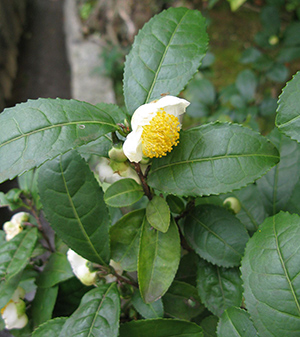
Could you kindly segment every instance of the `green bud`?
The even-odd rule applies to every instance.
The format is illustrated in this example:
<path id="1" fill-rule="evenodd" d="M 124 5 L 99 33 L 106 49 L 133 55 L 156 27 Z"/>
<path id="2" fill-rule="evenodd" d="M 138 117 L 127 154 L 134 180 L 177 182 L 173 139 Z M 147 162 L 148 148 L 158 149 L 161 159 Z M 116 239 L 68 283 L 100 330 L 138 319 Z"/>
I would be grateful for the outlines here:
<path id="1" fill-rule="evenodd" d="M 127 163 L 123 162 L 119 162 L 112 160 L 110 160 L 110 166 L 113 170 L 114 172 L 118 172 L 120 173 L 127 170 L 129 166 L 128 165 Z"/>
<path id="2" fill-rule="evenodd" d="M 229 208 L 231 210 L 236 214 L 240 212 L 241 208 L 241 205 L 238 199 L 234 197 L 228 197 L 230 198 L 226 198 L 223 203 L 224 206 Z"/>
<path id="3" fill-rule="evenodd" d="M 140 162 L 141 165 L 146 165 L 150 162 L 150 158 L 146 157 L 143 157 L 141 161 Z"/>
<path id="4" fill-rule="evenodd" d="M 268 41 L 270 45 L 274 45 L 278 44 L 279 40 L 279 39 L 276 35 L 272 35 L 269 39 Z"/>
<path id="5" fill-rule="evenodd" d="M 117 162 L 125 162 L 127 159 L 123 151 L 122 144 L 115 146 L 111 148 L 109 152 L 108 151 L 109 158 Z"/>

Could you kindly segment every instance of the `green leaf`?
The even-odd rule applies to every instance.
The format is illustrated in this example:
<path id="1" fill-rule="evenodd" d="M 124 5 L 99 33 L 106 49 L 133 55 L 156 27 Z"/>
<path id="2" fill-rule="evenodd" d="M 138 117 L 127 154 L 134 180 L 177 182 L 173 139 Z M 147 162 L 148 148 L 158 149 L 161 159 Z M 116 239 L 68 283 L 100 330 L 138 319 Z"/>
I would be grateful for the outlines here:
<path id="1" fill-rule="evenodd" d="M 168 319 L 153 319 L 147 320 L 134 321 L 121 325 L 120 330 L 120 337 L 171 337 L 203 337 L 202 328 L 194 323 L 182 320 Z"/>
<path id="2" fill-rule="evenodd" d="M 190 284 L 194 286 L 196 285 L 197 269 L 198 256 L 192 251 L 182 256 L 177 273 L 175 278 L 176 280 L 185 282 Z"/>
<path id="3" fill-rule="evenodd" d="M 260 336 L 269 337 L 267 336 L 278 337 L 286 336 L 295 337 L 300 335 L 300 289 L 299 285 L 300 275 L 299 261 L 300 257 L 299 243 L 300 237 L 300 218 L 297 214 L 292 215 L 288 213 L 281 212 L 272 217 L 266 219 L 260 227 L 260 230 L 254 234 L 247 245 L 241 268 L 244 285 L 244 294 L 246 307 L 255 325 Z"/>
<path id="4" fill-rule="evenodd" d="M 142 297 L 147 304 L 155 301 L 162 296 L 163 296 L 171 284 L 175 276 L 178 266 L 180 258 L 180 240 L 178 230 L 174 220 L 172 218 L 168 231 L 163 233 L 152 228 L 145 217 L 143 224 L 140 242 L 138 265 L 138 280 Z"/>
<path id="5" fill-rule="evenodd" d="M 164 311 L 162 299 L 159 299 L 153 303 L 145 304 L 138 290 L 136 290 L 132 298 L 132 303 L 134 307 L 143 317 L 147 319 L 156 318 L 162 318 L 164 315 Z"/>
<path id="6" fill-rule="evenodd" d="M 299 90 L 300 80 L 300 71 L 296 75 L 294 75 L 292 80 L 288 82 L 279 98 L 278 102 L 278 106 L 276 120 L 276 125 L 280 131 L 300 143 L 300 121 L 299 100 L 299 96 L 300 88 Z"/>
<path id="7" fill-rule="evenodd" d="M 240 273 L 238 268 L 224 268 L 213 265 L 201 259 L 198 264 L 198 270 L 197 287 L 201 300 L 210 311 L 217 316 L 221 316 L 226 309 L 232 306 L 240 306 L 242 301 L 242 281 L 240 277 Z"/>
<path id="8" fill-rule="evenodd" d="M 115 124 L 120 123 L 124 123 L 124 119 L 126 119 L 126 114 L 123 110 L 123 109 L 118 106 L 119 105 L 109 103 L 105 103 L 101 102 L 96 104 L 96 107 L 110 115 L 110 116 L 114 121 Z"/>
<path id="9" fill-rule="evenodd" d="M 300 147 L 298 143 L 285 136 L 276 129 L 274 129 L 268 137 L 273 144 L 279 149 L 280 155 L 280 162 L 265 175 L 257 183 L 259 190 L 263 196 L 262 200 L 263 200 L 265 208 L 269 215 L 273 215 L 285 208 L 291 196 L 296 184 L 300 177 Z"/>
<path id="10" fill-rule="evenodd" d="M 252 47 L 251 47 L 249 48 L 248 48 L 243 52 L 241 57 L 240 62 L 244 64 L 250 64 L 255 62 L 258 61 L 262 54 L 262 52 L 256 48 Z"/>
<path id="11" fill-rule="evenodd" d="M 0 295 L 1 293 L 0 300 L 0 308 L 3 308 L 9 301 L 12 297 L 19 284 L 22 275 L 22 271 L 12 277 L 7 281 L 3 278 L 0 278 Z"/>
<path id="12" fill-rule="evenodd" d="M 202 320 L 200 326 L 202 327 L 204 334 L 204 336 L 202 337 L 217 337 L 216 331 L 218 322 L 218 318 L 215 316 L 211 315 Z"/>
<path id="13" fill-rule="evenodd" d="M 130 179 L 122 179 L 116 182 L 109 186 L 104 195 L 104 199 L 107 205 L 114 207 L 124 207 L 129 206 L 133 204 L 142 198 L 144 194 L 142 186 L 137 183 L 134 179 Z"/>
<path id="14" fill-rule="evenodd" d="M 77 150 L 80 154 L 84 156 L 87 155 L 96 155 L 102 157 L 108 157 L 108 152 L 112 147 L 113 144 L 110 136 L 109 135 L 105 135 L 85 145 L 80 146 Z"/>
<path id="15" fill-rule="evenodd" d="M 144 220 L 145 213 L 145 209 L 141 209 L 129 213 L 122 217 L 115 225 L 111 227 L 110 231 L 111 251 L 111 258 L 115 261 L 121 264 L 123 269 L 131 272 L 137 270 L 138 255 L 139 249 L 139 244 L 141 232 L 142 225 Z"/>
<path id="16" fill-rule="evenodd" d="M 258 337 L 257 332 L 252 322 L 248 313 L 244 310 L 235 307 L 231 307 L 224 312 L 220 318 L 218 326 L 217 331 L 219 337 L 227 336 L 236 337 Z"/>
<path id="17" fill-rule="evenodd" d="M 117 128 L 113 120 L 107 112 L 87 103 L 74 100 L 50 99 L 45 99 L 41 98 L 37 100 L 29 100 L 28 102 L 19 104 L 12 108 L 5 109 L 0 118 L 0 157 L 6 159 L 1 162 L 0 175 L 0 182 L 4 181 L 42 164 L 44 162 L 70 150 L 94 140 L 109 132 L 116 130 Z"/>
<path id="18" fill-rule="evenodd" d="M 63 337 L 68 336 L 68 337 L 79 336 L 86 337 L 90 336 L 105 337 L 118 337 L 120 310 L 120 297 L 115 283 L 106 285 L 102 285 L 97 288 L 92 290 L 85 294 L 78 308 L 66 322 L 61 331 L 59 337 Z"/>
<path id="19" fill-rule="evenodd" d="M 238 266 L 242 257 L 249 236 L 245 228 L 239 220 L 232 214 L 225 209 L 214 205 L 201 205 L 194 208 L 188 215 L 184 224 L 184 234 L 191 246 L 195 251 L 195 252 L 208 261 L 219 266 L 228 267 Z"/>
<path id="20" fill-rule="evenodd" d="M 264 174 L 279 161 L 279 155 L 277 149 L 264 137 L 248 128 L 233 124 L 221 123 L 215 123 L 201 126 L 181 133 L 180 142 L 176 148 L 168 155 L 162 158 L 153 160 L 152 167 L 148 177 L 148 181 L 149 185 L 157 189 L 170 193 L 181 195 L 198 196 L 223 193 L 243 187 L 259 178 Z"/>
<path id="21" fill-rule="evenodd" d="M 40 326 L 33 332 L 32 337 L 46 337 L 44 336 L 51 337 L 59 337 L 60 332 L 67 319 L 67 317 L 60 317 L 58 318 L 52 319 L 46 322 Z"/>
<path id="22" fill-rule="evenodd" d="M 48 262 L 42 272 L 39 276 L 37 280 L 37 286 L 44 288 L 51 287 L 74 276 L 69 262 L 65 254 L 58 252 L 54 252 L 50 257 Z"/>
<path id="23" fill-rule="evenodd" d="M 260 181 L 260 180 L 265 178 L 265 176 L 259 180 L 258 180 L 257 184 L 250 185 L 240 190 L 232 192 L 224 196 L 220 196 L 224 200 L 228 197 L 233 197 L 237 198 L 241 206 L 241 210 L 236 216 L 247 229 L 248 231 L 252 232 L 256 231 L 261 223 L 263 222 L 267 215 L 266 211 L 264 207 L 263 200 L 257 185 Z M 268 175 L 274 168 L 266 174 Z"/>
<path id="24" fill-rule="evenodd" d="M 124 76 L 124 94 L 127 110 L 131 114 L 141 105 L 152 101 L 158 98 L 167 91 L 173 96 L 177 96 L 196 72 L 199 67 L 207 48 L 208 38 L 207 39 L 205 20 L 199 11 L 195 11 L 184 8 L 171 8 L 155 16 L 141 29 L 136 37 L 131 51 L 126 58 Z"/>
<path id="25" fill-rule="evenodd" d="M 167 315 L 174 318 L 189 320 L 197 316 L 203 312 L 205 308 L 202 304 L 200 299 L 196 288 L 189 284 L 184 282 L 174 281 L 170 287 L 167 292 L 163 297 L 164 310 Z"/>
<path id="26" fill-rule="evenodd" d="M 242 6 L 245 1 L 246 3 L 246 0 L 226 0 L 230 3 L 230 7 L 232 11 L 235 11 Z"/>
<path id="27" fill-rule="evenodd" d="M 1 315 L 0 316 L 0 331 L 4 330 L 5 328 L 5 323 Z"/>
<path id="28" fill-rule="evenodd" d="M 179 214 L 184 211 L 184 203 L 182 199 L 174 195 L 167 195 L 166 200 L 169 206 L 171 212 L 177 214 Z"/>
<path id="29" fill-rule="evenodd" d="M 169 207 L 167 203 L 164 199 L 159 196 L 154 196 L 150 201 L 147 206 L 146 209 L 146 216 L 148 221 L 151 226 L 160 231 L 164 233 L 166 233 L 168 230 L 170 223 L 170 211 Z"/>
<path id="30" fill-rule="evenodd" d="M 243 97 L 248 102 L 249 102 L 253 101 L 257 86 L 257 78 L 254 72 L 248 69 L 246 69 L 239 73 L 239 74 L 236 81 L 236 86 L 238 90 Z"/>
<path id="31" fill-rule="evenodd" d="M 34 322 L 34 326 L 36 327 L 52 318 L 52 314 L 56 300 L 58 292 L 58 286 L 47 288 L 42 288 L 38 287 L 34 300 L 32 304 L 32 314 Z"/>
<path id="32" fill-rule="evenodd" d="M 282 83 L 286 81 L 288 79 L 289 75 L 289 71 L 287 67 L 283 64 L 278 62 L 279 63 L 274 63 L 274 64 L 266 73 L 266 77 L 275 82 Z"/>
<path id="33" fill-rule="evenodd" d="M 37 228 L 33 228 L 28 230 L 24 230 L 16 236 L 11 240 L 7 242 L 0 247 L 0 278 L 8 281 L 17 274 L 25 268 L 28 263 L 37 239 Z"/>
<path id="34" fill-rule="evenodd" d="M 110 223 L 107 209 L 103 199 L 103 193 L 93 174 L 85 162 L 75 150 L 68 153 L 44 164 L 39 171 L 38 183 L 42 203 L 44 207 L 45 214 L 51 225 L 61 239 L 63 239 L 69 247 L 88 260 L 97 263 L 104 264 L 109 261 L 109 237 L 108 232 Z"/>

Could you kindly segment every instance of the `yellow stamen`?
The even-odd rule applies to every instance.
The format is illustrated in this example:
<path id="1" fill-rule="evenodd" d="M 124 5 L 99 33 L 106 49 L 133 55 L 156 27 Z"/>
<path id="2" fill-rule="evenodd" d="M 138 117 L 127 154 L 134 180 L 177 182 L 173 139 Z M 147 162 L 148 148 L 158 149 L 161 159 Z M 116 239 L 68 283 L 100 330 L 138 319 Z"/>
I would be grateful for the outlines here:
<path id="1" fill-rule="evenodd" d="M 172 151 L 173 146 L 177 146 L 179 137 L 180 125 L 178 118 L 170 114 L 167 114 L 162 107 L 152 119 L 148 125 L 143 126 L 142 141 L 143 154 L 147 157 L 152 158 L 154 157 L 159 158 L 166 155 L 168 152 Z"/>

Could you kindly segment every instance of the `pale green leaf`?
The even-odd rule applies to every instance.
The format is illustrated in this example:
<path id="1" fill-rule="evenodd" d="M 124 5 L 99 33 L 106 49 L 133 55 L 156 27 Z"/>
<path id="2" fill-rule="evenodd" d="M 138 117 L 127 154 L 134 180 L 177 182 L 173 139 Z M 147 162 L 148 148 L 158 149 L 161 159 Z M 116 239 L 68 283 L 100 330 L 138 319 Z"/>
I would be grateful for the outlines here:
<path id="1" fill-rule="evenodd" d="M 143 300 L 138 290 L 136 290 L 132 298 L 132 303 L 134 307 L 139 313 L 141 315 L 145 318 L 147 319 L 156 318 L 162 318 L 164 315 L 164 309 L 162 299 L 158 299 L 158 300 L 152 303 L 146 304 Z"/>
<path id="2" fill-rule="evenodd" d="M 148 221 L 151 226 L 160 231 L 164 233 L 166 233 L 168 230 L 170 223 L 170 211 L 169 207 L 167 203 L 164 199 L 159 196 L 154 196 L 149 202 L 146 208 L 146 216 Z"/>

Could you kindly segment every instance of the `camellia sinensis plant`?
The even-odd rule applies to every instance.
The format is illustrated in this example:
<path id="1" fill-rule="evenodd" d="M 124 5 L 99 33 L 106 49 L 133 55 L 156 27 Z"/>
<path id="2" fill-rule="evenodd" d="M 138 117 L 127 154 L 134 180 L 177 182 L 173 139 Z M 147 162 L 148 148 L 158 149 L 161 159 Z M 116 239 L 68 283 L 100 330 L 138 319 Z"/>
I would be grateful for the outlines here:
<path id="1" fill-rule="evenodd" d="M 0 117 L 0 182 L 19 176 L 19 187 L 0 195 L 2 206 L 7 205 L 13 210 L 27 211 L 7 223 L 1 232 L 0 265 L 1 282 L 0 287 L 1 329 L 8 328 L 13 335 L 40 337 L 48 336 L 147 337 L 261 336 L 295 337 L 300 335 L 300 146 L 300 74 L 296 75 L 286 86 L 278 101 L 276 127 L 267 137 L 238 124 L 215 122 L 183 130 L 182 125 L 185 112 L 192 103 L 179 96 L 181 92 L 197 71 L 206 52 L 208 43 L 204 19 L 200 12 L 183 8 L 171 8 L 152 18 L 138 34 L 125 63 L 124 92 L 126 110 L 112 104 L 99 103 L 95 106 L 75 100 L 47 99 L 30 100 L 4 110 Z M 47 227 L 48 222 L 55 233 Z"/>

